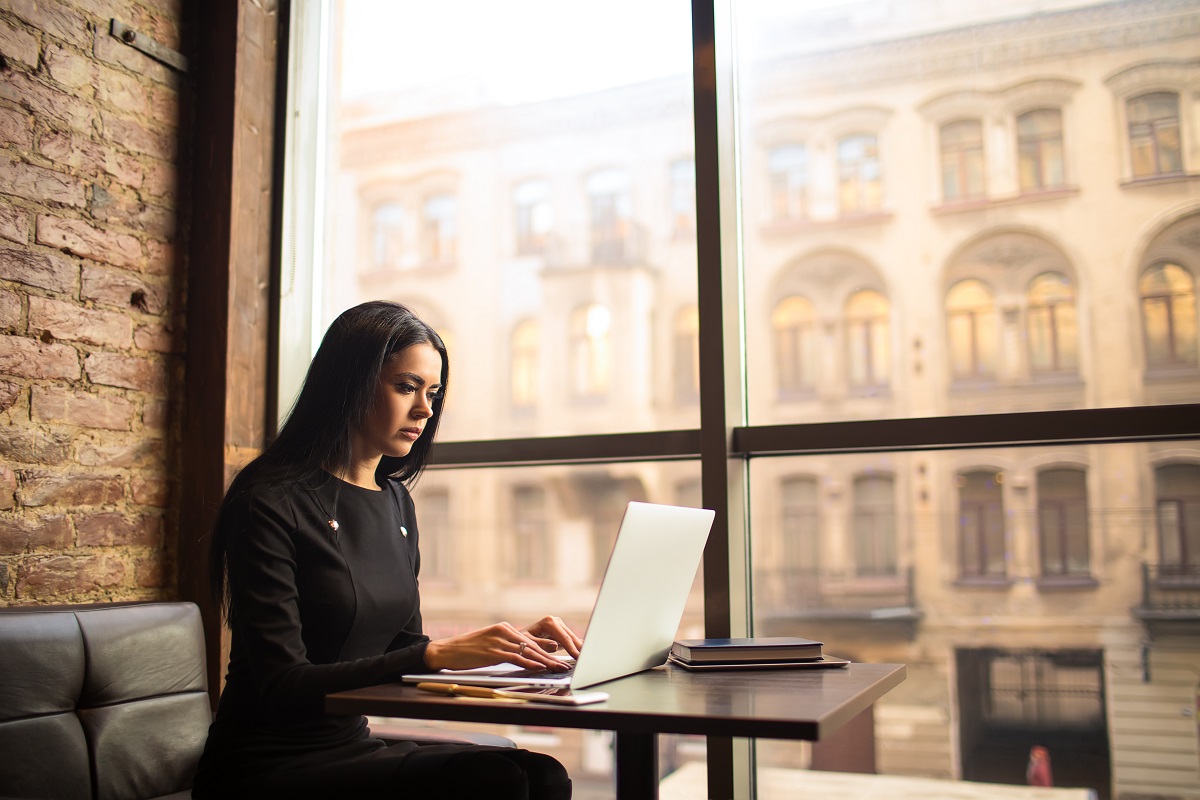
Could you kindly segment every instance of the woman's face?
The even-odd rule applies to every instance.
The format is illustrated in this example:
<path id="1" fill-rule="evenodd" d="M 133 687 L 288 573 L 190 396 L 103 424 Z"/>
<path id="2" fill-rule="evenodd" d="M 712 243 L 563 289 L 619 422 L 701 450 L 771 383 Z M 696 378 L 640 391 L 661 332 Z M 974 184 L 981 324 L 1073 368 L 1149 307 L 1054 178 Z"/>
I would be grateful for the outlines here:
<path id="1" fill-rule="evenodd" d="M 433 403 L 442 389 L 441 380 L 442 359 L 437 350 L 427 342 L 411 346 L 393 355 L 385 362 L 365 424 L 356 437 L 360 452 L 364 457 L 375 458 L 379 456 L 402 457 L 408 455 L 415 441 L 422 435 L 426 421 L 432 416 Z"/>

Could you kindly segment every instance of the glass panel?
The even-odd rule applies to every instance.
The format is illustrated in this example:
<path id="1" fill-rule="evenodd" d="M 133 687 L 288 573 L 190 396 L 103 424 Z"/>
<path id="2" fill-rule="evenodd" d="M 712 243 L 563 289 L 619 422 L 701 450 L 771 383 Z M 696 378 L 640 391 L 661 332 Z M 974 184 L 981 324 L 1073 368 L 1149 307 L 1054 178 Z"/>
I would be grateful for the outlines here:
<path id="1" fill-rule="evenodd" d="M 504 620 L 520 626 L 551 612 L 583 635 L 625 504 L 631 500 L 699 506 L 700 464 L 688 461 L 563 467 L 429 469 L 412 489 L 420 532 L 422 613 L 426 633 L 435 639 L 451 636 Z M 559 729 L 525 729 L 513 726 L 478 726 L 513 738 L 520 744 L 555 756 L 569 769 L 577 797 L 613 798 L 611 733 Z M 660 736 L 662 766 L 668 771 L 696 762 L 703 766 L 705 755 L 703 738 Z M 703 637 L 703 589 L 698 570 L 677 635 L 681 638 Z"/>
<path id="2" fill-rule="evenodd" d="M 735 12 L 741 231 L 749 422 L 756 425 L 1178 403 L 1200 396 L 1200 340 L 1192 296 L 1141 301 L 1136 289 L 1142 273 L 1167 257 L 1194 277 L 1200 274 L 1200 215 L 1189 202 L 1194 182 L 1135 185 L 1122 170 L 1133 153 L 1135 175 L 1185 174 L 1195 166 L 1187 163 L 1189 69 L 1200 41 L 1193 33 L 1172 38 L 1150 32 L 1162 17 L 1150 5 L 1055 1 L 1046 5 L 879 0 L 850 3 L 736 0 Z M 865 366 L 867 348 L 844 314 L 850 296 L 868 288 L 888 301 L 886 391 L 864 392 Z M 813 360 L 790 356 L 805 339 L 786 345 L 774 311 L 797 295 L 813 303 Z M 1070 300 L 1040 301 L 1030 291 L 1033 280 L 1054 272 L 1070 284 Z M 951 292 L 965 280 L 988 288 L 987 302 L 960 304 Z M 779 223 L 795 217 L 798 201 L 788 182 L 803 174 L 803 225 Z M 1136 30 L 1127 46 L 1111 48 L 1110 32 Z M 796 364 L 815 364 L 810 379 Z"/>
<path id="3" fill-rule="evenodd" d="M 675 312 L 696 303 L 690 7 L 686 3 L 585 5 L 537 0 L 514 12 L 502 4 L 465 0 L 420 4 L 374 0 L 332 2 L 328 119 L 325 129 L 323 240 L 314 327 L 322 332 L 339 312 L 366 299 L 392 299 L 410 306 L 442 333 L 453 332 L 454 386 L 458 398 L 511 398 L 511 403 L 473 404 L 448 400 L 443 437 L 463 440 L 675 429 L 699 425 L 699 403 L 672 403 L 676 385 L 671 372 Z M 572 327 L 573 311 L 601 307 L 608 316 L 608 333 L 596 333 L 597 313 L 590 314 L 585 337 Z M 536 348 L 517 329 L 534 330 Z M 613 391 L 615 374 L 625 386 Z"/>
<path id="4" fill-rule="evenodd" d="M 1114 800 L 1113 786 L 1171 779 L 1171 770 L 1148 767 L 1144 773 L 1125 768 L 1194 742 L 1194 725 L 1149 743 L 1138 731 L 1158 714 L 1159 699 L 1116 701 L 1127 692 L 1163 693 L 1187 709 L 1194 705 L 1194 682 L 1179 683 L 1169 664 L 1178 657 L 1191 665 L 1199 657 L 1192 628 L 1147 643 L 1142 625 L 1156 617 L 1200 621 L 1200 441 L 921 452 L 763 457 L 750 460 L 750 516 L 754 635 L 801 636 L 823 641 L 826 653 L 862 662 L 906 663 L 907 679 L 881 699 L 867 718 L 815 745 L 759 740 L 758 797 L 802 797 L 801 786 L 824 786 L 822 769 L 837 770 L 843 793 L 887 792 L 896 785 L 876 775 L 846 775 L 867 763 L 882 776 L 907 776 L 924 796 L 944 796 L 955 789 L 916 779 L 955 778 L 1025 786 L 1029 751 L 1035 745 L 1048 748 L 1056 786 L 1086 787 Z M 890 538 L 894 552 L 875 545 Z"/>

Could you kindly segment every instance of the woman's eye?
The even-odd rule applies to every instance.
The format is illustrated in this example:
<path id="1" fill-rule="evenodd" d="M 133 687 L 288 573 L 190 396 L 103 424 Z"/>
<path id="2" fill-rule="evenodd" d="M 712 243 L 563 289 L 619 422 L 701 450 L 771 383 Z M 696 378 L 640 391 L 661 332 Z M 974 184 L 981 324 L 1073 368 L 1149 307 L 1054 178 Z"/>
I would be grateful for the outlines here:
<path id="1" fill-rule="evenodd" d="M 418 389 L 411 384 L 403 383 L 396 385 L 397 390 L 404 394 L 409 394 L 414 392 Z"/>

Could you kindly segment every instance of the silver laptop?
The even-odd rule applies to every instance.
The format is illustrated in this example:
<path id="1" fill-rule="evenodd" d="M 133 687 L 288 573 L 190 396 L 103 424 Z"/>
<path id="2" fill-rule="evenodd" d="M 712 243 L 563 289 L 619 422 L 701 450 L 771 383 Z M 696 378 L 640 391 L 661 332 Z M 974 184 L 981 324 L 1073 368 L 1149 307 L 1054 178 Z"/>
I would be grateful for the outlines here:
<path id="1" fill-rule="evenodd" d="M 583 648 L 571 673 L 531 672 L 513 664 L 467 670 L 444 670 L 437 673 L 404 675 L 403 682 L 444 682 L 488 686 L 531 686 L 583 688 L 663 665 L 676 634 L 715 514 L 710 510 L 636 502 L 628 502 L 588 625 Z"/>

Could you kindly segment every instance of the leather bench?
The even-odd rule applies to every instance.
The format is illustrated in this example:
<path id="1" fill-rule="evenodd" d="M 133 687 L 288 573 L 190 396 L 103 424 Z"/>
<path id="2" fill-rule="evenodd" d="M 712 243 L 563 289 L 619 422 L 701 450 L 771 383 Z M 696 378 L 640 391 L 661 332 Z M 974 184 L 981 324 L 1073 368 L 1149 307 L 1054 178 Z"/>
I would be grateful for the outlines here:
<path id="1" fill-rule="evenodd" d="M 191 603 L 168 602 L 94 606 L 37 607 L 0 609 L 0 798 L 97 798 L 101 800 L 147 800 L 151 798 L 189 798 L 194 771 L 204 745 L 211 716 L 204 657 L 204 635 L 198 607 Z M 379 738 L 516 746 L 508 739 L 490 734 L 407 726 L 392 721 L 371 728 Z"/>

